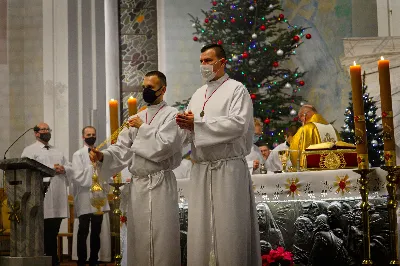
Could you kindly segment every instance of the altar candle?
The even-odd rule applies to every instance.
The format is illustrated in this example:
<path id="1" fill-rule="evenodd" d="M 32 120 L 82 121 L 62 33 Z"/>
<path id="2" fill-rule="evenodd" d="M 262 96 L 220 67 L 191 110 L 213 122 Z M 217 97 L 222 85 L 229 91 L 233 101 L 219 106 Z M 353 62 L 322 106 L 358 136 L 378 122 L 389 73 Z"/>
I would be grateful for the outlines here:
<path id="1" fill-rule="evenodd" d="M 137 99 L 131 96 L 128 99 L 128 104 L 129 116 L 131 116 L 137 114 Z"/>
<path id="2" fill-rule="evenodd" d="M 368 169 L 369 165 L 368 158 L 368 152 L 367 143 L 366 128 L 364 110 L 363 101 L 362 84 L 361 71 L 361 67 L 354 62 L 354 66 L 350 66 L 350 71 L 352 91 L 353 108 L 354 116 L 355 131 L 356 141 L 356 147 L 358 163 L 358 167 L 361 169 Z"/>
<path id="3" fill-rule="evenodd" d="M 381 106 L 382 116 L 383 133 L 384 145 L 384 150 L 385 164 L 388 166 L 392 166 L 396 165 L 395 143 L 394 134 L 393 114 L 392 103 L 391 88 L 390 77 L 389 60 L 385 60 L 382 56 L 378 62 L 378 66 L 380 89 Z"/>
<path id="4" fill-rule="evenodd" d="M 110 125 L 111 135 L 119 128 L 118 109 L 118 101 L 113 99 L 112 98 L 109 102 L 110 120 Z"/>

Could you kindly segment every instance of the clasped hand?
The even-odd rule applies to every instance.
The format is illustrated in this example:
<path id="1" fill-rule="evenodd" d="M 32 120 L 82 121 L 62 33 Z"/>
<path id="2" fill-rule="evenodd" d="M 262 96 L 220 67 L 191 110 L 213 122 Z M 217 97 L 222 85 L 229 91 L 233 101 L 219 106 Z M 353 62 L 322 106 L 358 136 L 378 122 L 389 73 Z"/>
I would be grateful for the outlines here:
<path id="1" fill-rule="evenodd" d="M 139 116 L 136 116 L 128 120 L 129 125 L 130 127 L 134 127 L 138 129 L 140 128 L 140 127 L 143 123 L 143 122 Z"/>
<path id="2" fill-rule="evenodd" d="M 65 174 L 66 172 L 64 166 L 57 164 L 54 165 L 54 170 L 55 170 L 57 174 Z"/>
<path id="3" fill-rule="evenodd" d="M 176 122 L 180 128 L 190 130 L 188 131 L 193 131 L 194 129 L 194 116 L 192 112 L 190 111 L 189 111 L 182 114 L 180 113 L 177 114 L 176 118 Z"/>

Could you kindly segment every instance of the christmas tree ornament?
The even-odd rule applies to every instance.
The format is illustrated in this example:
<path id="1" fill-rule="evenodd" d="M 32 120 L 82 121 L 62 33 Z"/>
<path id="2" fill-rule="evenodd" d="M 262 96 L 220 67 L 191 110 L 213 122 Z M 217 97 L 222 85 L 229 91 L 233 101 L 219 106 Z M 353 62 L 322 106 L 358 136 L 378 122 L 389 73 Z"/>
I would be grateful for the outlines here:
<path id="1" fill-rule="evenodd" d="M 275 8 L 274 7 L 271 3 L 268 8 L 271 9 Z"/>
<path id="2" fill-rule="evenodd" d="M 266 30 L 266 26 L 265 25 L 261 25 L 260 28 L 261 31 L 265 31 Z"/>
<path id="3" fill-rule="evenodd" d="M 292 87 L 293 86 L 289 83 L 286 83 L 285 85 L 285 89 L 291 89 Z"/>
<path id="4" fill-rule="evenodd" d="M 306 39 L 311 39 L 312 35 L 311 37 L 311 34 L 306 34 Z"/>
<path id="5" fill-rule="evenodd" d="M 300 102 L 300 106 L 303 106 L 305 103 L 304 102 Z"/>
<path id="6" fill-rule="evenodd" d="M 249 8 L 250 11 L 254 11 L 255 7 L 254 9 L 254 6 L 251 5 Z"/>
<path id="7" fill-rule="evenodd" d="M 207 23 L 205 24 L 209 23 L 209 19 L 207 18 L 205 18 L 204 23 Z"/>
<path id="8" fill-rule="evenodd" d="M 222 45 L 223 44 L 222 40 L 220 40 L 216 43 L 219 45 Z"/>
<path id="9" fill-rule="evenodd" d="M 300 39 L 301 38 L 297 35 L 296 34 L 293 38 L 293 41 L 298 42 Z"/>
<path id="10" fill-rule="evenodd" d="M 279 67 L 279 63 L 275 61 L 276 62 L 273 62 L 272 66 L 275 68 Z"/>
<path id="11" fill-rule="evenodd" d="M 198 37 L 194 36 L 193 39 L 193 41 L 198 41 Z"/>
<path id="12" fill-rule="evenodd" d="M 278 56 L 282 56 L 284 54 L 283 50 L 280 49 L 276 52 Z"/>
<path id="13" fill-rule="evenodd" d="M 235 5 L 231 5 L 230 7 L 232 10 L 236 9 L 236 6 Z"/>
<path id="14" fill-rule="evenodd" d="M 213 6 L 217 6 L 218 2 L 217 4 L 217 1 L 214 1 L 212 2 Z"/>
<path id="15" fill-rule="evenodd" d="M 348 128 L 346 128 L 345 131 L 346 133 L 350 133 L 350 129 Z"/>
<path id="16" fill-rule="evenodd" d="M 251 66 L 255 64 L 255 62 L 252 58 L 250 61 L 249 59 L 249 65 Z"/>
<path id="17" fill-rule="evenodd" d="M 367 114 L 369 115 L 367 116 L 373 116 L 374 113 L 371 111 L 370 110 Z"/>
<path id="18" fill-rule="evenodd" d="M 249 54 L 247 52 L 243 52 L 242 57 L 244 59 L 248 58 Z"/>
<path id="19" fill-rule="evenodd" d="M 252 100 L 255 100 L 256 98 L 256 94 L 253 93 L 250 95 Z"/>
<path id="20" fill-rule="evenodd" d="M 377 147 L 378 145 L 378 141 L 376 140 L 372 140 L 371 143 L 373 147 Z"/>
<path id="21" fill-rule="evenodd" d="M 297 111 L 293 109 L 290 111 L 290 115 L 294 116 L 297 115 Z"/>
<path id="22" fill-rule="evenodd" d="M 284 19 L 285 15 L 284 17 L 284 14 L 279 14 L 279 19 L 282 19 L 280 20 Z"/>
<path id="23" fill-rule="evenodd" d="M 253 33 L 251 37 L 253 38 L 251 39 L 257 39 L 257 34 L 255 33 Z"/>
<path id="24" fill-rule="evenodd" d="M 268 124 L 272 121 L 268 118 L 266 118 L 264 121 L 265 124 Z"/>
<path id="25" fill-rule="evenodd" d="M 232 58 L 232 61 L 236 61 L 234 62 L 238 61 L 239 57 L 238 59 L 238 56 L 234 55 Z"/>
<path id="26" fill-rule="evenodd" d="M 302 86 L 306 85 L 305 84 L 305 83 L 302 79 L 300 82 L 299 80 L 299 85 Z"/>
<path id="27" fill-rule="evenodd" d="M 192 27 L 196 27 L 196 23 L 194 23 L 193 22 Z"/>
<path id="28" fill-rule="evenodd" d="M 235 23 L 236 22 L 235 18 L 233 18 L 229 21 L 231 21 L 231 23 Z"/>

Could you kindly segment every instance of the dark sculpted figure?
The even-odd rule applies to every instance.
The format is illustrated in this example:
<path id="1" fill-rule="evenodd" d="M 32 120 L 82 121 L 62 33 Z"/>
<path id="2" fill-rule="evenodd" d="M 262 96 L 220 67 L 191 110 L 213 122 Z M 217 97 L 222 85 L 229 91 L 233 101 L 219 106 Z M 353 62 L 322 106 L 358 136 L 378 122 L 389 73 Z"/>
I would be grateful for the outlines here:
<path id="1" fill-rule="evenodd" d="M 296 220 L 294 224 L 295 230 L 294 242 L 293 247 L 293 255 L 294 255 L 293 259 L 296 264 L 307 265 L 308 263 L 310 253 L 313 245 L 312 245 L 314 226 L 312 222 L 309 218 L 304 216 L 299 216 Z"/>

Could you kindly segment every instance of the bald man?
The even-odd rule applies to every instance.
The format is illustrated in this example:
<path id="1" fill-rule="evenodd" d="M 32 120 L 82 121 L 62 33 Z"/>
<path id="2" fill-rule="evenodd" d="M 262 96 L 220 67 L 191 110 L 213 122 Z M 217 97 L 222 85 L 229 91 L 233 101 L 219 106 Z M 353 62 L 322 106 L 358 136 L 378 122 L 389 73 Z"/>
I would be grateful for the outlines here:
<path id="1" fill-rule="evenodd" d="M 340 137 L 338 133 L 331 124 L 328 123 L 317 111 L 315 107 L 311 105 L 303 105 L 300 109 L 298 115 L 300 121 L 302 122 L 303 126 L 298 130 L 290 144 L 290 150 L 293 150 L 290 154 L 291 160 L 293 166 L 297 166 L 297 161 L 299 158 L 299 152 L 303 151 L 311 145 L 320 143 L 325 142 L 335 142 L 340 140 Z M 300 167 L 304 167 L 304 158 L 300 158 Z"/>
<path id="2" fill-rule="evenodd" d="M 25 148 L 21 156 L 33 159 L 57 171 L 55 177 L 48 177 L 44 178 L 44 181 L 50 181 L 50 184 L 44 198 L 44 246 L 45 256 L 52 256 L 52 266 L 59 265 L 57 253 L 57 237 L 62 220 L 63 219 L 68 217 L 69 212 L 68 207 L 67 188 L 69 183 L 66 176 L 66 171 L 71 171 L 70 164 L 61 151 L 57 150 L 53 145 L 49 144 L 51 137 L 51 130 L 48 124 L 42 122 L 34 127 L 34 133 L 36 138 L 36 142 Z"/>

